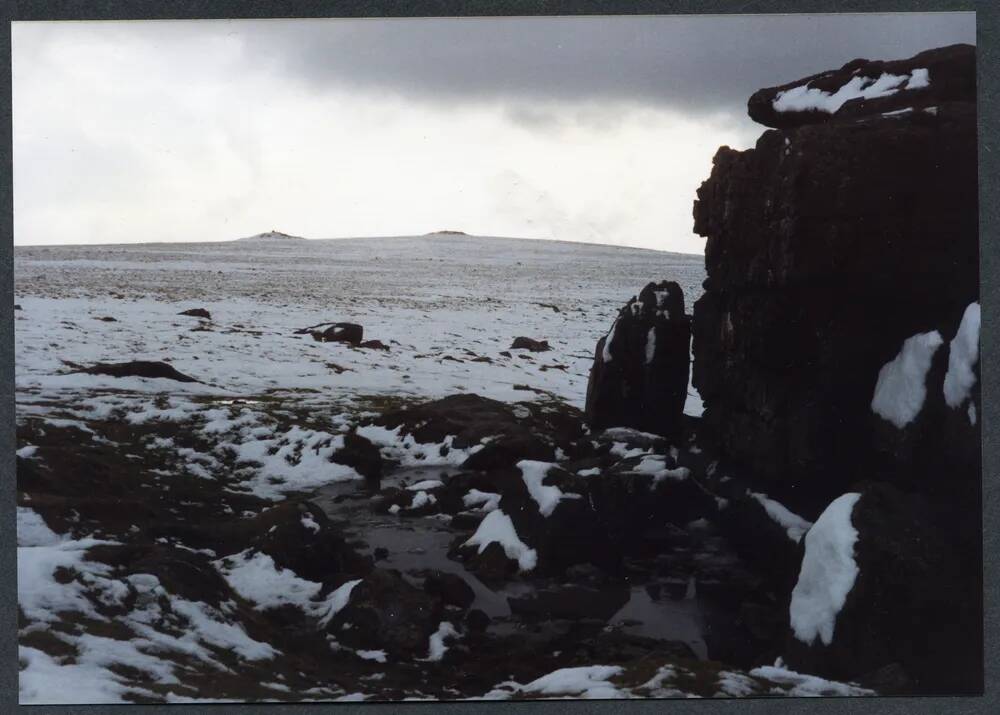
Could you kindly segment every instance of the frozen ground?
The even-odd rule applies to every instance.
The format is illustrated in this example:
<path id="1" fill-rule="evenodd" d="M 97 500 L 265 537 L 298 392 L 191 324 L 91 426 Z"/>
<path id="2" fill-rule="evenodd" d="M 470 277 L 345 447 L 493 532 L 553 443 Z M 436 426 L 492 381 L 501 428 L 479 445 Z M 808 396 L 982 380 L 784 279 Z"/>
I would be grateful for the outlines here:
<path id="1" fill-rule="evenodd" d="M 203 244 L 18 248 L 15 253 L 16 327 L 17 391 L 23 398 L 43 392 L 122 386 L 121 379 L 62 375 L 65 360 L 81 363 L 141 359 L 168 360 L 179 370 L 213 386 L 194 390 L 242 395 L 295 391 L 317 398 L 345 399 L 359 394 L 434 397 L 465 391 L 508 401 L 542 393 L 515 389 L 515 385 L 547 392 L 582 408 L 595 343 L 610 327 L 619 308 L 649 281 L 676 280 L 684 287 L 688 310 L 700 293 L 704 274 L 702 257 L 634 249 L 542 241 L 452 236 L 307 241 L 246 241 Z M 363 324 L 366 338 L 389 344 L 390 351 L 360 350 L 292 334 L 295 329 L 332 320 Z M 506 352 L 517 335 L 548 341 L 553 349 L 546 353 Z M 201 325 L 199 319 L 176 314 L 192 307 L 208 308 L 214 320 Z M 697 413 L 700 403 L 693 395 L 688 409 Z M 154 385 L 135 385 L 136 390 L 159 389 Z"/>
<path id="2" fill-rule="evenodd" d="M 680 583 L 681 593 L 660 597 L 660 584 L 612 586 L 624 605 L 604 623 L 529 625 L 512 614 L 506 597 L 560 586 L 549 578 L 517 579 L 505 589 L 487 588 L 448 554 L 461 529 L 432 505 L 452 470 L 483 445 L 419 444 L 395 430 L 369 425 L 356 430 L 402 467 L 388 482 L 406 487 L 410 505 L 374 514 L 354 467 L 334 461 L 358 420 L 410 402 L 469 392 L 511 403 L 518 420 L 582 409 L 595 343 L 608 331 L 620 306 L 649 281 L 676 280 L 684 287 L 689 312 L 704 276 L 701 257 L 602 246 L 456 236 L 321 241 L 250 240 L 210 244 L 19 248 L 15 253 L 18 450 L 18 577 L 21 703 L 593 697 L 648 697 L 859 694 L 871 692 L 773 667 L 736 670 L 706 659 L 701 633 L 707 605 L 695 600 L 695 582 L 743 578 L 720 540 L 700 519 L 687 526 L 688 554 L 664 554 L 663 593 Z M 413 657 L 345 644 L 353 623 L 333 621 L 361 582 L 370 595 L 386 569 L 351 581 L 300 544 L 338 544 L 342 528 L 362 554 L 385 551 L 379 562 L 419 585 L 428 568 L 462 576 L 492 624 L 478 635 L 454 607 Z M 615 444 L 607 462 L 636 460 L 635 473 L 667 488 L 688 478 L 665 453 Z M 84 375 L 73 366 L 135 360 L 165 361 L 201 382 Z M 329 321 L 357 322 L 388 351 L 317 342 L 294 330 Z M 538 462 L 523 462 L 526 484 L 544 519 L 567 494 L 543 484 Z M 501 495 L 469 490 L 465 516 L 496 511 Z M 509 350 L 518 335 L 550 342 L 549 352 Z M 208 309 L 211 320 L 178 314 L 193 307 Z M 692 393 L 686 410 L 700 414 L 700 400 Z M 294 567 L 276 561 L 308 555 Z M 402 582 L 399 597 L 416 598 Z M 777 504 L 779 518 L 796 520 Z"/>

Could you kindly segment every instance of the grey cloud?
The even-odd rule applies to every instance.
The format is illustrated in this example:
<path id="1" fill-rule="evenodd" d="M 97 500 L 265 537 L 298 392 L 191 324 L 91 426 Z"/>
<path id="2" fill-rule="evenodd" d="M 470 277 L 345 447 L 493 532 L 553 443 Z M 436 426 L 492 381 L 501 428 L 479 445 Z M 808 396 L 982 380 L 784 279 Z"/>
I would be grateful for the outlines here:
<path id="1" fill-rule="evenodd" d="M 274 70 L 315 87 L 336 86 L 361 91 L 390 92 L 411 98 L 439 102 L 501 101 L 508 102 L 623 101 L 667 105 L 694 112 L 741 112 L 749 95 L 758 88 L 779 84 L 862 57 L 885 59 L 905 57 L 928 48 L 959 42 L 975 43 L 975 22 L 972 13 L 915 14 L 544 18 L 484 18 L 449 20 L 278 21 L 255 23 L 247 29 L 245 50 L 249 59 L 263 60 Z M 520 122 L 548 124 L 543 112 L 514 111 Z"/>

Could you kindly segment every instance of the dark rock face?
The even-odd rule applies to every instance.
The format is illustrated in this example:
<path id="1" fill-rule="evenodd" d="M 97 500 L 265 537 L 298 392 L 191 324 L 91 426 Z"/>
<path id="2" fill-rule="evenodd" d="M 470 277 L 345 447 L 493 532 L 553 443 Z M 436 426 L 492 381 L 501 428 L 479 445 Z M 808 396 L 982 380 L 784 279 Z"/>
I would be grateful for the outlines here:
<path id="1" fill-rule="evenodd" d="M 941 515 L 923 498 L 906 494 L 884 483 L 864 486 L 850 518 L 858 534 L 854 549 L 858 575 L 836 619 L 832 640 L 825 645 L 820 638 L 808 645 L 791 633 L 785 653 L 791 668 L 842 679 L 855 679 L 872 675 L 893 664 L 904 673 L 912 692 L 935 693 L 974 693 L 982 686 L 981 624 L 976 599 L 975 584 L 963 579 L 956 563 L 955 543 L 950 533 L 954 525 L 941 522 Z"/>
<path id="2" fill-rule="evenodd" d="M 926 51 L 908 59 L 884 62 L 859 59 L 851 61 L 838 70 L 824 72 L 777 87 L 762 89 L 752 95 L 747 104 L 750 118 L 769 127 L 788 128 L 809 124 L 883 114 L 911 108 L 917 110 L 952 102 L 976 102 L 975 64 L 975 46 L 959 44 Z M 801 108 L 806 92 L 832 111 Z M 862 93 L 867 89 L 868 97 L 860 96 L 841 102 L 836 97 L 845 98 Z M 884 74 L 897 79 L 882 79 L 883 88 L 873 86 Z M 921 80 L 925 70 L 927 85 Z"/>
<path id="3" fill-rule="evenodd" d="M 678 283 L 665 281 L 658 284 L 650 283 L 623 307 L 608 334 L 598 342 L 589 380 L 585 412 L 588 423 L 594 428 L 629 427 L 661 435 L 673 435 L 680 432 L 689 376 L 690 320 L 685 314 L 683 293 Z"/>
<path id="4" fill-rule="evenodd" d="M 207 309 L 201 308 L 196 308 L 183 311 L 178 315 L 195 317 L 202 318 L 207 320 L 211 320 L 211 314 Z"/>
<path id="5" fill-rule="evenodd" d="M 161 378 L 190 383 L 199 381 L 178 371 L 169 364 L 158 361 L 131 361 L 119 363 L 101 363 L 79 370 L 79 372 L 96 375 L 107 375 L 120 378 L 127 377 Z"/>
<path id="6" fill-rule="evenodd" d="M 548 342 L 544 340 L 540 341 L 525 337 L 516 337 L 509 349 L 526 349 L 532 352 L 543 352 L 551 349 Z"/>
<path id="7" fill-rule="evenodd" d="M 934 325 L 952 324 L 978 293 L 978 233 L 976 114 L 974 102 L 952 101 L 938 105 L 934 113 L 918 111 L 892 116 L 836 117 L 786 130 L 764 132 L 754 149 L 739 153 L 723 146 L 715 157 L 712 175 L 699 189 L 695 210 L 695 230 L 706 237 L 706 291 L 693 310 L 694 383 L 705 402 L 704 422 L 716 430 L 723 451 L 766 479 L 799 489 L 807 483 L 823 491 L 822 502 L 845 491 L 848 465 L 864 459 L 869 451 L 870 405 L 879 369 L 896 355 L 903 340 Z M 961 58 L 947 69 L 974 85 Z M 932 65 L 930 83 L 946 73 L 944 66 Z"/>

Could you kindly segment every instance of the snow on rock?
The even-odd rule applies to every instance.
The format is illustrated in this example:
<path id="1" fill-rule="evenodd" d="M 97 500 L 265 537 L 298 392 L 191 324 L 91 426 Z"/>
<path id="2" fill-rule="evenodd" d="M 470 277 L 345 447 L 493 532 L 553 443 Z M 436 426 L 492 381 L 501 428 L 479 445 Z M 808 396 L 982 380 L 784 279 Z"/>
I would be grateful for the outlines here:
<path id="1" fill-rule="evenodd" d="M 613 323 L 611 328 L 605 339 L 604 345 L 602 351 L 602 361 L 605 363 L 609 363 L 612 361 L 613 357 L 610 349 L 615 336 L 615 331 L 618 324 L 617 318 Z"/>
<path id="2" fill-rule="evenodd" d="M 684 467 L 666 468 L 666 458 L 661 455 L 645 455 L 639 463 L 631 469 L 632 473 L 645 474 L 653 476 L 653 484 L 656 485 L 665 480 L 683 481 L 690 476 L 690 469 Z"/>
<path id="3" fill-rule="evenodd" d="M 318 624 L 325 629 L 334 616 L 348 604 L 351 593 L 356 586 L 361 583 L 362 579 L 356 579 L 345 583 L 333 591 L 327 598 L 322 607 L 323 614 Z"/>
<path id="4" fill-rule="evenodd" d="M 556 465 L 550 463 L 527 460 L 521 460 L 516 466 L 521 470 L 523 480 L 528 490 L 529 494 L 536 503 L 542 516 L 547 517 L 551 515 L 560 501 L 566 499 L 581 498 L 579 494 L 562 492 L 558 487 L 545 485 L 542 483 L 549 470 Z"/>
<path id="5" fill-rule="evenodd" d="M 817 88 L 802 85 L 778 93 L 772 103 L 774 110 L 779 112 L 798 111 L 818 111 L 834 114 L 848 101 L 860 98 L 870 99 L 888 96 L 897 92 L 905 81 L 904 89 L 911 89 L 929 86 L 929 77 L 927 69 L 916 69 L 909 76 L 884 73 L 876 79 L 859 76 L 854 77 L 832 94 Z"/>
<path id="6" fill-rule="evenodd" d="M 521 688 L 522 692 L 541 695 L 560 695 L 577 697 L 587 699 L 607 699 L 628 697 L 625 693 L 609 681 L 613 677 L 621 674 L 624 670 L 619 666 L 610 666 L 597 665 L 579 667 L 561 668 L 531 682 Z"/>
<path id="7" fill-rule="evenodd" d="M 793 590 L 790 606 L 790 624 L 797 639 L 811 646 L 818 637 L 825 646 L 833 642 L 836 619 L 860 571 L 854 558 L 854 547 L 859 534 L 850 520 L 853 510 L 861 495 L 857 493 L 847 493 L 833 500 L 805 535 L 805 551 L 798 580 Z"/>
<path id="8" fill-rule="evenodd" d="M 407 490 L 414 491 L 419 491 L 437 488 L 444 486 L 444 481 L 430 479 L 428 480 L 423 480 L 405 487 Z"/>
<path id="9" fill-rule="evenodd" d="M 410 506 L 407 508 L 415 510 L 427 505 L 434 505 L 437 501 L 435 496 L 425 491 L 417 491 L 413 497 Z"/>
<path id="10" fill-rule="evenodd" d="M 789 539 L 797 543 L 801 541 L 802 536 L 814 525 L 789 510 L 783 505 L 762 493 L 750 492 L 749 496 L 756 500 L 765 510 L 769 517 L 785 529 Z"/>
<path id="11" fill-rule="evenodd" d="M 37 450 L 37 446 L 31 445 L 26 445 L 16 451 L 16 456 L 23 459 L 29 459 L 33 458 Z"/>
<path id="12" fill-rule="evenodd" d="M 436 662 L 441 660 L 449 648 L 445 643 L 445 638 L 458 638 L 460 634 L 450 622 L 441 622 L 436 632 L 429 637 L 428 656 L 423 660 L 431 662 Z"/>
<path id="13" fill-rule="evenodd" d="M 269 431 L 235 442 L 223 442 L 219 449 L 228 449 L 235 453 L 238 464 L 259 465 L 253 477 L 244 483 L 245 487 L 261 498 L 277 500 L 283 499 L 285 492 L 305 490 L 333 482 L 360 479 L 360 475 L 350 467 L 332 462 L 331 458 L 344 447 L 344 436 L 294 426 L 282 435 L 273 435 Z"/>
<path id="14" fill-rule="evenodd" d="M 774 666 L 763 666 L 755 668 L 749 671 L 750 675 L 765 679 L 786 688 L 784 694 L 793 697 L 822 697 L 839 696 L 843 697 L 874 696 L 877 692 L 852 684 L 828 680 L 817 676 L 803 674 L 787 669 L 779 658 Z"/>
<path id="15" fill-rule="evenodd" d="M 316 607 L 312 600 L 321 590 L 322 584 L 309 581 L 298 577 L 293 571 L 276 566 L 271 556 L 261 552 L 253 553 L 249 549 L 213 563 L 229 584 L 239 595 L 255 604 L 255 608 L 262 610 L 289 605 L 308 611 Z"/>
<path id="16" fill-rule="evenodd" d="M 478 553 L 482 553 L 490 543 L 496 542 L 500 544 L 508 558 L 517 561 L 521 571 L 525 572 L 533 570 L 537 563 L 537 552 L 529 547 L 521 541 L 517 534 L 512 521 L 508 515 L 498 509 L 489 513 L 480 524 L 476 532 L 462 546 L 478 546 Z"/>
<path id="17" fill-rule="evenodd" d="M 467 507 L 478 507 L 478 511 L 491 512 L 497 509 L 501 500 L 502 495 L 497 493 L 485 492 L 475 489 L 470 489 L 468 493 L 463 496 L 463 504 Z"/>
<path id="18" fill-rule="evenodd" d="M 950 342 L 948 367 L 944 380 L 943 388 L 945 400 L 948 406 L 955 409 L 961 406 L 969 397 L 976 380 L 974 369 L 979 359 L 979 337 L 981 318 L 980 303 L 974 302 L 968 306 L 964 312 L 957 334 Z M 975 419 L 970 420 L 975 424 Z"/>
<path id="19" fill-rule="evenodd" d="M 915 419 L 922 409 L 926 396 L 926 377 L 935 353 L 943 343 L 943 338 L 937 330 L 918 334 L 907 339 L 896 357 L 881 368 L 871 404 L 872 411 L 901 429 Z"/>

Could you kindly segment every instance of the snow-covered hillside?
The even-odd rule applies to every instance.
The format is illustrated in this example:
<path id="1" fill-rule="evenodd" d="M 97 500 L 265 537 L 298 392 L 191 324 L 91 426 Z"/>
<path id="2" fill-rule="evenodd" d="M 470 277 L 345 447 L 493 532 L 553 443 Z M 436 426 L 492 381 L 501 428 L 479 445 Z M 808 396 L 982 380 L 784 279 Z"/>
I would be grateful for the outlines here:
<path id="1" fill-rule="evenodd" d="M 305 390 L 324 396 L 386 393 L 430 397 L 465 391 L 504 400 L 524 399 L 543 390 L 582 408 L 595 343 L 609 328 L 620 305 L 649 281 L 667 278 L 681 282 L 690 305 L 698 297 L 704 275 L 701 257 L 625 248 L 545 241 L 453 236 L 294 241 L 278 240 L 175 245 L 157 244 L 16 249 L 15 258 L 17 317 L 16 387 L 23 394 L 52 390 L 124 386 L 121 379 L 63 374 L 65 360 L 80 363 L 167 359 L 177 369 L 215 387 L 187 388 L 246 395 L 272 391 Z M 335 320 L 363 324 L 366 338 L 386 343 L 390 350 L 363 350 L 292 334 L 299 328 Z M 508 348 L 518 335 L 550 342 L 552 350 L 538 354 Z M 177 314 L 197 306 L 209 310 L 211 321 Z M 158 389 L 136 383 L 135 390 Z"/>

